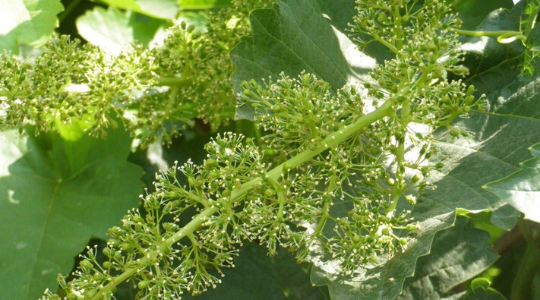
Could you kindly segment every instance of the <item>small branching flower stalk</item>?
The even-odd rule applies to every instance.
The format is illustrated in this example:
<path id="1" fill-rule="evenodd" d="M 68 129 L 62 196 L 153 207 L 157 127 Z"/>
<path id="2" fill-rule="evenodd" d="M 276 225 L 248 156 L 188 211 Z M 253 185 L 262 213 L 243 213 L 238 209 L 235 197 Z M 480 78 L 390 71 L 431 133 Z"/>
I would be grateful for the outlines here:
<path id="1" fill-rule="evenodd" d="M 459 65 L 461 58 L 456 33 L 448 27 L 459 28 L 460 21 L 451 15 L 444 1 L 369 0 L 357 2 L 358 15 L 351 26 L 351 32 L 371 36 L 369 40 L 357 39 L 361 46 L 374 42 L 383 43 L 395 56 L 371 72 L 372 80 L 360 86 L 347 86 L 336 92 L 332 91 L 329 84 L 306 72 L 295 78 L 284 76 L 267 80 L 263 87 L 253 82 L 245 82 L 238 100 L 254 107 L 256 125 L 265 133 L 259 146 L 252 140 L 230 132 L 219 136 L 206 145 L 207 157 L 201 166 L 188 162 L 156 176 L 156 191 L 142 196 L 144 211 L 130 210 L 120 225 L 109 230 L 110 240 L 103 252 L 109 259 L 100 265 L 95 258 L 97 249 L 89 248 L 71 282 L 58 278 L 69 299 L 113 299 L 116 286 L 124 281 L 134 282 L 139 289 L 138 299 L 178 299 L 185 291 L 196 295 L 216 286 L 224 268 L 233 267 L 238 248 L 245 241 L 256 241 L 266 247 L 272 256 L 280 245 L 295 252 L 298 261 L 310 261 L 311 256 L 323 251 L 331 259 L 340 262 L 335 273 L 351 275 L 384 262 L 407 247 L 409 240 L 407 233 L 418 229 L 409 212 L 418 195 L 431 186 L 425 180 L 431 170 L 441 168 L 443 164 L 432 164 L 429 159 L 436 151 L 431 145 L 433 130 L 445 126 L 454 137 L 469 134 L 451 125 L 454 119 L 466 116 L 471 109 L 483 109 L 483 101 L 475 101 L 473 87 L 466 87 L 460 80 L 448 81 L 447 74 L 467 75 L 467 69 Z M 163 53 L 151 64 L 166 68 L 183 69 L 185 56 L 172 57 L 170 53 Z M 196 211 L 195 216 L 181 227 L 188 211 Z M 190 29 L 181 28 L 176 34 L 191 35 Z M 42 299 L 60 299 L 48 292 Z M 192 36 L 178 41 L 196 41 L 199 37 Z M 187 184 L 178 182 L 179 175 L 185 176 Z M 160 83 L 148 74 L 149 82 Z M 404 203 L 405 210 L 397 207 L 400 201 Z M 408 152 L 413 150 L 418 154 L 413 157 Z M 169 73 L 170 78 L 184 79 Z"/>

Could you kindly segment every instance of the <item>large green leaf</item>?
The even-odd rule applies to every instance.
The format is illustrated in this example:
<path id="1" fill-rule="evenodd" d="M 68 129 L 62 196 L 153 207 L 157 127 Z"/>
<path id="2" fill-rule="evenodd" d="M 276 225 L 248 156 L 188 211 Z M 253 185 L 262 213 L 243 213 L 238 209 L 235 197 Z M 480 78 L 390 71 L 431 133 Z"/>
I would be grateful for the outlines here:
<path id="1" fill-rule="evenodd" d="M 272 9 L 254 10 L 250 18 L 253 33 L 253 37 L 246 37 L 231 53 L 231 59 L 235 64 L 237 68 L 232 78 L 237 92 L 241 92 L 240 82 L 253 79 L 261 84 L 270 77 L 274 79 L 278 78 L 282 72 L 290 76 L 296 76 L 303 71 L 317 75 L 318 78 L 329 82 L 335 91 L 348 83 L 357 82 L 358 78 L 367 73 L 374 65 L 373 59 L 360 53 L 352 42 L 342 33 L 331 26 L 330 16 L 338 17 L 342 14 L 323 14 L 322 10 L 317 1 L 282 0 L 276 3 Z M 244 105 L 237 108 L 236 119 L 252 119 L 253 113 L 250 107 Z M 340 9 L 336 6 L 327 5 L 326 9 Z"/>
<path id="2" fill-rule="evenodd" d="M 108 131 L 108 140 L 102 140 L 85 136 L 74 142 L 63 141 L 57 134 L 42 134 L 37 137 L 30 133 L 25 143 L 13 133 L 4 133 L 1 140 L 0 179 L 0 227 L 4 229 L 0 235 L 0 287 L 3 299 L 38 299 L 46 288 L 56 290 L 56 277 L 58 273 L 66 274 L 72 269 L 75 256 L 81 252 L 91 237 L 105 238 L 106 229 L 116 224 L 128 209 L 137 206 L 137 199 L 142 190 L 140 179 L 142 171 L 139 167 L 126 161 L 130 148 L 131 139 L 127 133 L 121 130 Z"/>
<path id="3" fill-rule="evenodd" d="M 475 29 L 484 19 L 488 14 L 494 10 L 501 9 L 511 9 L 514 4 L 512 0 L 493 0 L 489 1 L 479 0 L 447 0 L 447 2 L 451 4 L 453 9 L 458 13 L 458 17 L 463 21 L 462 28 L 467 29 Z"/>
<path id="4" fill-rule="evenodd" d="M 540 144 L 536 144 L 531 149 L 534 158 L 526 161 L 522 163 L 522 170 L 500 180 L 487 184 L 485 189 L 495 194 L 518 210 L 523 213 L 527 219 L 540 223 Z"/>
<path id="5" fill-rule="evenodd" d="M 414 277 L 405 279 L 403 294 L 396 299 L 431 299 L 433 300 L 459 296 L 451 292 L 452 288 L 462 282 L 475 276 L 486 269 L 499 257 L 488 242 L 489 238 L 489 234 L 483 231 L 466 227 L 467 221 L 465 218 L 457 218 L 455 226 L 436 234 L 431 248 L 430 255 L 422 257 L 418 259 Z"/>
<path id="6" fill-rule="evenodd" d="M 320 290 L 312 287 L 309 278 L 308 270 L 304 270 L 307 266 L 297 264 L 294 257 L 284 249 L 279 249 L 278 254 L 273 258 L 268 257 L 266 248 L 259 245 L 252 244 L 248 244 L 240 249 L 239 256 L 234 260 L 235 268 L 223 270 L 226 276 L 222 279 L 223 284 L 214 289 L 195 297 L 186 296 L 186 299 L 192 299 L 209 300 L 213 299 L 228 300 L 246 299 L 269 300 L 318 300 L 327 299 L 325 289 Z"/>
<path id="7" fill-rule="evenodd" d="M 19 51 L 19 43 L 22 43 L 33 46 L 39 46 L 48 40 L 57 24 L 57 20 L 56 15 L 62 11 L 63 7 L 60 0 L 0 0 L 0 51 L 7 50 L 11 51 L 16 55 Z"/>
<path id="8" fill-rule="evenodd" d="M 461 48 L 465 51 L 465 60 L 464 64 L 470 69 L 471 77 L 467 79 L 468 84 L 473 84 L 476 88 L 479 94 L 492 92 L 494 87 L 501 87 L 509 84 L 515 80 L 522 70 L 523 54 L 525 49 L 521 41 L 515 41 L 509 44 L 502 44 L 497 41 L 497 37 L 465 37 Z M 485 20 L 479 25 L 478 30 L 489 31 L 514 31 L 519 30 L 520 17 L 523 10 L 523 3 L 518 3 L 511 11 L 498 9 L 489 13 Z"/>
<path id="9" fill-rule="evenodd" d="M 130 12 L 122 12 L 113 8 L 106 9 L 97 6 L 94 10 L 88 11 L 82 16 L 77 19 L 76 23 L 79 34 L 91 43 L 100 47 L 112 53 L 118 53 L 128 45 L 138 43 L 146 46 L 151 42 L 159 28 L 169 25 L 168 21 L 155 19 L 150 17 Z"/>
<path id="10" fill-rule="evenodd" d="M 164 19 L 174 19 L 179 10 L 178 1 L 174 0 L 102 0 L 107 4 L 112 7 L 129 10 L 143 14 L 153 17 Z"/>

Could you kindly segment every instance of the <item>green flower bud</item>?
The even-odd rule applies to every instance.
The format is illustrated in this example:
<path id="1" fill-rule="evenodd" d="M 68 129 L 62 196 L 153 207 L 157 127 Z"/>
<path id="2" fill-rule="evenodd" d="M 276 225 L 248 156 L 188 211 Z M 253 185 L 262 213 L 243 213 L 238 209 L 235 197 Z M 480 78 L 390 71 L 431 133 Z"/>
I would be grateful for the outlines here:
<path id="1" fill-rule="evenodd" d="M 163 254 L 168 255 L 171 253 L 171 248 L 169 247 L 165 247 L 167 248 L 163 249 Z"/>
<path id="2" fill-rule="evenodd" d="M 475 91 L 475 87 L 473 85 L 469 85 L 467 89 L 466 96 L 470 96 L 473 95 L 474 91 Z"/>
<path id="3" fill-rule="evenodd" d="M 407 225 L 405 229 L 408 231 L 413 231 L 418 229 L 418 227 L 416 225 L 410 224 L 408 225 Z"/>
<path id="4" fill-rule="evenodd" d="M 480 112 L 481 113 L 485 111 L 485 106 L 483 105 L 479 105 L 477 109 L 479 113 Z"/>
<path id="5" fill-rule="evenodd" d="M 80 266 L 83 270 L 88 271 L 93 269 L 94 267 L 92 263 L 93 262 L 89 262 L 91 261 L 85 259 L 80 262 Z"/>
<path id="6" fill-rule="evenodd" d="M 136 223 L 140 223 L 144 222 L 144 220 L 141 216 L 137 215 L 133 215 L 132 217 L 131 215 L 131 219 L 130 217 L 131 221 L 132 221 Z"/>
<path id="7" fill-rule="evenodd" d="M 265 192 L 265 196 L 270 197 L 274 196 L 276 194 L 274 190 L 272 189 L 266 189 Z"/>
<path id="8" fill-rule="evenodd" d="M 252 91 L 248 89 L 244 89 L 243 92 L 244 95 L 248 97 L 254 97 L 255 95 Z"/>
<path id="9" fill-rule="evenodd" d="M 412 195 L 406 195 L 405 197 L 406 201 L 410 203 L 411 205 L 415 205 L 416 203 L 416 197 L 415 197 Z"/>
<path id="10" fill-rule="evenodd" d="M 114 250 L 110 249 L 112 248 L 107 247 L 105 248 L 104 248 L 102 252 L 103 252 L 104 255 L 110 258 L 111 257 L 114 255 Z"/>
<path id="11" fill-rule="evenodd" d="M 292 166 L 288 163 L 284 163 L 283 166 L 283 172 L 285 173 L 291 170 L 292 168 Z"/>
<path id="12" fill-rule="evenodd" d="M 383 12 L 382 12 L 380 13 L 379 13 L 377 17 L 377 21 L 382 24 L 387 24 L 385 23 L 389 20 L 388 19 L 387 15 Z"/>
<path id="13" fill-rule="evenodd" d="M 311 76 L 308 74 L 303 74 L 302 77 L 302 85 L 306 86 L 306 87 L 310 86 L 311 82 Z"/>
<path id="14" fill-rule="evenodd" d="M 272 106 L 272 110 L 274 113 L 278 113 L 283 111 L 285 110 L 284 106 L 278 103 L 279 104 L 276 104 Z"/>
<path id="15" fill-rule="evenodd" d="M 148 287 L 150 283 L 150 281 L 146 280 L 142 281 L 139 281 L 137 285 L 138 288 L 140 289 L 144 289 Z"/>
<path id="16" fill-rule="evenodd" d="M 130 243 L 122 243 L 121 247 L 122 249 L 123 250 L 127 252 L 131 252 L 129 251 L 133 250 L 133 245 Z"/>
<path id="17" fill-rule="evenodd" d="M 469 74 L 469 69 L 467 67 L 460 65 L 455 67 L 450 71 L 459 76 L 465 76 Z"/>
<path id="18" fill-rule="evenodd" d="M 264 150 L 264 154 L 268 156 L 272 156 L 276 154 L 276 151 L 274 149 L 268 148 Z"/>

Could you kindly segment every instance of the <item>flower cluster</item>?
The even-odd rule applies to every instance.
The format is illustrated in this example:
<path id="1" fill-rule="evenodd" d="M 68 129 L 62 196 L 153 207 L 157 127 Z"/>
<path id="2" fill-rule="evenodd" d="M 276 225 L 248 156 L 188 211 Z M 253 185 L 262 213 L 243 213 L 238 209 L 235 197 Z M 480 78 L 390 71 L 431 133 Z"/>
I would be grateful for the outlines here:
<path id="1" fill-rule="evenodd" d="M 353 32 L 361 35 L 357 40 L 362 47 L 371 42 L 377 42 L 387 47 L 394 57 L 377 67 L 371 74 L 374 82 L 364 84 L 369 94 L 379 99 L 391 99 L 395 112 L 388 122 L 377 124 L 369 138 L 372 145 L 378 145 L 395 157 L 391 172 L 394 176 L 387 176 L 388 171 L 373 168 L 368 172 L 363 172 L 364 181 L 369 191 L 378 190 L 384 194 L 384 185 L 391 186 L 393 202 L 389 210 L 395 209 L 397 200 L 402 193 L 414 187 L 421 191 L 427 186 L 420 179 L 408 184 L 406 178 L 426 177 L 430 170 L 441 165 L 430 166 L 428 160 L 435 150 L 431 147 L 432 131 L 440 127 L 446 127 L 453 137 L 469 134 L 451 125 L 452 121 L 459 117 L 465 117 L 472 108 L 483 109 L 483 101 L 475 102 L 474 87 L 467 87 L 459 80 L 448 80 L 448 72 L 462 77 L 468 74 L 467 68 L 458 64 L 463 60 L 455 28 L 459 28 L 461 21 L 450 13 L 450 7 L 443 1 L 432 1 L 426 2 L 407 0 L 370 0 L 357 2 L 358 13 L 351 28 Z M 417 149 L 418 154 L 415 158 L 406 157 L 406 149 Z M 375 146 L 373 154 L 379 152 Z M 381 179 L 385 184 L 376 182 Z"/>
<path id="2" fill-rule="evenodd" d="M 257 141 L 230 133 L 219 136 L 204 147 L 209 155 L 200 167 L 189 161 L 180 167 L 175 166 L 155 179 L 156 191 L 142 197 L 145 211 L 131 210 L 120 225 L 108 231 L 111 238 L 104 252 L 109 260 L 99 266 L 91 248 L 75 275 L 79 279 L 61 285 L 70 295 L 111 299 L 115 285 L 128 279 L 137 279 L 141 299 L 176 299 L 185 291 L 197 295 L 220 282 L 221 269 L 232 266 L 237 247 L 245 240 L 255 241 L 267 247 L 270 255 L 275 255 L 278 245 L 296 251 L 298 261 L 311 261 L 315 255 L 338 263 L 337 273 L 351 275 L 383 262 L 408 246 L 408 233 L 418 229 L 408 210 L 416 201 L 416 194 L 430 186 L 424 179 L 432 169 L 443 166 L 430 164 L 430 157 L 436 153 L 431 144 L 433 130 L 441 126 L 449 128 L 453 135 L 465 134 L 450 126 L 453 119 L 467 114 L 474 105 L 474 87 L 466 88 L 460 80 L 448 81 L 446 71 L 462 75 L 467 71 L 458 65 L 461 59 L 455 34 L 447 30 L 448 24 L 459 27 L 459 22 L 450 15 L 442 1 L 370 0 L 358 2 L 359 14 L 352 28 L 354 32 L 369 34 L 376 41 L 388 47 L 395 57 L 371 72 L 374 80 L 359 87 L 346 87 L 336 92 L 328 84 L 305 72 L 294 79 L 284 76 L 274 81 L 270 78 L 264 87 L 252 82 L 244 83 L 240 101 L 254 108 L 256 125 L 265 133 L 262 147 L 255 146 Z M 219 57 L 219 50 L 205 50 L 204 38 L 188 26 L 179 25 L 180 30 L 164 43 L 185 53 L 154 49 L 151 71 L 168 70 L 162 80 L 149 76 L 146 84 L 168 86 L 173 95 L 166 106 L 153 109 L 165 109 L 181 98 L 194 100 L 201 95 L 220 98 L 219 93 L 208 89 L 207 66 L 193 65 L 189 57 L 214 53 Z M 210 36 L 226 32 L 209 27 Z M 212 78 L 219 78 L 228 72 L 215 71 Z M 180 172 L 186 178 L 184 185 L 178 178 Z M 418 123 L 429 130 L 418 129 Z M 186 220 L 192 211 L 196 216 Z M 210 18 L 221 18 L 219 13 Z M 55 299 L 51 293 L 46 299 Z M 368 109 L 366 103 L 375 104 Z"/>
<path id="3" fill-rule="evenodd" d="M 337 131 L 347 122 L 364 114 L 362 102 L 354 87 L 341 90 L 335 96 L 328 83 L 318 79 L 314 75 L 302 73 L 296 80 L 283 75 L 275 83 L 270 79 L 264 88 L 252 81 L 243 83 L 244 92 L 240 97 L 239 101 L 250 104 L 254 108 L 256 124 L 268 134 L 262 138 L 269 148 L 289 156 L 318 145 L 329 135 Z"/>
<path id="4" fill-rule="evenodd" d="M 459 64 L 463 59 L 456 33 L 451 29 L 460 28 L 461 21 L 450 13 L 450 7 L 443 1 L 433 1 L 426 3 L 408 0 L 387 1 L 383 0 L 357 1 L 358 14 L 354 19 L 353 32 L 364 35 L 357 39 L 362 47 L 371 42 L 378 42 L 384 45 L 395 55 L 394 59 L 388 60 L 371 73 L 377 85 L 365 83 L 371 95 L 380 98 L 393 98 L 398 106 L 406 106 L 402 113 L 406 121 L 437 127 L 445 126 L 451 128 L 450 122 L 459 116 L 465 116 L 474 106 L 481 106 L 482 102 L 474 105 L 473 86 L 465 92 L 466 86 L 459 80 L 449 82 L 446 76 L 449 72 L 461 77 L 468 74 L 467 68 Z M 370 36 L 372 40 L 361 39 L 366 35 Z"/>
<path id="5" fill-rule="evenodd" d="M 395 135 L 402 134 L 401 128 L 391 125 L 396 118 L 393 113 L 351 133 L 337 145 L 332 145 L 332 141 L 349 131 L 354 124 L 368 113 L 362 104 L 368 100 L 353 88 L 338 91 L 334 97 L 327 83 L 319 81 L 314 75 L 301 74 L 298 79 L 291 79 L 285 76 L 263 88 L 252 82 L 244 84 L 242 101 L 254 107 L 256 124 L 268 134 L 264 138 L 267 148 L 279 153 L 287 153 L 286 158 L 296 154 L 317 151 L 322 144 L 325 149 L 297 168 L 288 168 L 288 161 L 283 164 L 284 171 L 279 179 L 272 182 L 264 196 L 246 202 L 246 211 L 249 216 L 249 230 L 255 238 L 267 244 L 270 254 L 275 253 L 276 243 L 297 251 L 297 260 L 309 260 L 309 250 L 314 247 L 322 247 L 327 252 L 331 253 L 333 258 L 341 261 L 341 272 L 347 274 L 369 263 L 379 255 L 390 256 L 404 248 L 407 242 L 394 232 L 403 230 L 410 221 L 407 212 L 396 212 L 395 203 L 406 187 L 395 187 L 387 183 L 395 180 L 396 175 L 388 161 L 397 154 L 390 140 L 395 143 Z M 417 188 L 421 183 L 411 183 L 406 188 L 411 189 Z M 328 234 L 328 230 L 333 230 L 334 234 Z M 332 209 L 337 204 L 338 209 Z"/>
<path id="6" fill-rule="evenodd" d="M 193 118 L 200 118 L 215 128 L 229 120 L 234 114 L 235 100 L 232 83 L 229 78 L 234 68 L 228 57 L 228 53 L 241 37 L 249 33 L 248 12 L 243 5 L 245 1 L 235 1 L 236 6 L 210 15 L 205 32 L 198 32 L 183 22 L 168 29 L 168 37 L 160 47 L 145 49 L 139 45 L 128 47 L 120 54 L 112 56 L 91 45 L 81 46 L 79 41 L 71 41 L 65 36 L 55 37 L 43 48 L 42 55 L 21 60 L 6 53 L 0 54 L 0 125 L 14 127 L 26 124 L 36 125 L 39 131 L 55 130 L 66 124 L 78 123 L 90 133 L 98 136 L 106 134 L 105 128 L 119 126 L 116 120 L 120 119 L 136 136 L 146 142 L 151 141 L 156 134 L 163 134 L 167 143 L 184 125 L 192 123 Z M 251 1 L 250 8 L 265 7 L 270 0 Z"/>
<path id="7" fill-rule="evenodd" d="M 201 167 L 189 162 L 180 167 L 175 166 L 156 177 L 155 185 L 156 191 L 142 197 L 144 212 L 132 208 L 123 219 L 121 225 L 109 229 L 110 240 L 102 251 L 108 259 L 101 264 L 96 261 L 96 249 L 89 248 L 78 269 L 74 274 L 76 279 L 66 283 L 64 277 L 59 277 L 59 283 L 70 299 L 100 297 L 111 300 L 117 284 L 127 279 L 136 280 L 140 299 L 177 299 L 186 291 L 195 295 L 215 286 L 222 281 L 216 276 L 221 273 L 221 269 L 234 266 L 233 258 L 237 253 L 236 246 L 246 239 L 247 234 L 236 215 L 239 197 L 233 194 L 244 182 L 267 172 L 261 158 L 256 155 L 257 149 L 247 140 L 247 145 L 243 145 L 243 137 L 231 134 L 217 138 L 207 145 L 209 156 Z M 186 226 L 180 227 L 182 221 L 193 209 L 199 213 Z M 178 170 L 187 178 L 187 185 L 182 185 L 178 179 Z M 49 293 L 44 299 L 54 299 L 55 295 Z"/>

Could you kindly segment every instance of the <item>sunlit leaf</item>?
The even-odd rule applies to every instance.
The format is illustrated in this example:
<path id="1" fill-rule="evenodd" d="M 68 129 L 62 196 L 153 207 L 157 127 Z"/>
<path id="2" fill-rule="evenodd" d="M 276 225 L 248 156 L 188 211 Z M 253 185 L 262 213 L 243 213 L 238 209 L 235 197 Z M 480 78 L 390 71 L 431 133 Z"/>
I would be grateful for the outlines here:
<path id="1" fill-rule="evenodd" d="M 452 288 L 484 271 L 488 266 L 495 262 L 498 256 L 488 242 L 489 238 L 489 234 L 483 231 L 477 229 L 467 228 L 467 220 L 463 218 L 458 218 L 454 226 L 448 229 L 438 232 L 435 236 L 429 255 L 419 258 L 417 264 L 414 276 L 406 279 L 403 292 L 397 299 L 401 300 L 410 299 L 446 299 L 450 297 L 455 297 L 456 293 L 452 292 Z"/>
<path id="2" fill-rule="evenodd" d="M 523 169 L 507 177 L 490 183 L 485 186 L 485 189 L 493 193 L 505 201 L 524 214 L 527 219 L 540 223 L 540 144 L 536 144 L 531 149 L 534 158 L 526 161 L 521 164 Z"/>
<path id="3" fill-rule="evenodd" d="M 111 53 L 118 53 L 123 49 L 132 44 L 141 44 L 146 46 L 151 42 L 159 28 L 164 28 L 168 26 L 169 22 L 130 12 L 122 12 L 113 8 L 106 10 L 100 7 L 97 7 L 78 18 L 76 23 L 80 35 L 93 44 Z"/>
<path id="4" fill-rule="evenodd" d="M 5 228 L 0 236 L 0 288 L 5 299 L 38 299 L 46 288 L 57 290 L 56 277 L 58 273 L 66 274 L 72 269 L 74 262 L 73 258 L 82 250 L 91 237 L 106 238 L 105 234 L 108 228 L 113 226 L 129 209 L 137 205 L 137 199 L 142 190 L 140 179 L 142 172 L 140 168 L 126 161 L 130 148 L 131 139 L 127 133 L 121 130 L 110 130 L 107 141 L 86 136 L 74 142 L 62 140 L 58 134 L 42 134 L 35 138 L 32 132 L 24 140 L 13 132 L 3 133 L 0 141 L 3 159 L 0 163 L 0 227 Z"/>
<path id="5" fill-rule="evenodd" d="M 0 0 L 0 50 L 4 49 L 11 51 L 16 55 L 19 51 L 19 44 L 21 43 L 33 46 L 39 46 L 46 42 L 57 25 L 57 20 L 56 15 L 62 11 L 63 7 L 60 0 L 39 0 L 35 1 L 27 0 Z"/>

